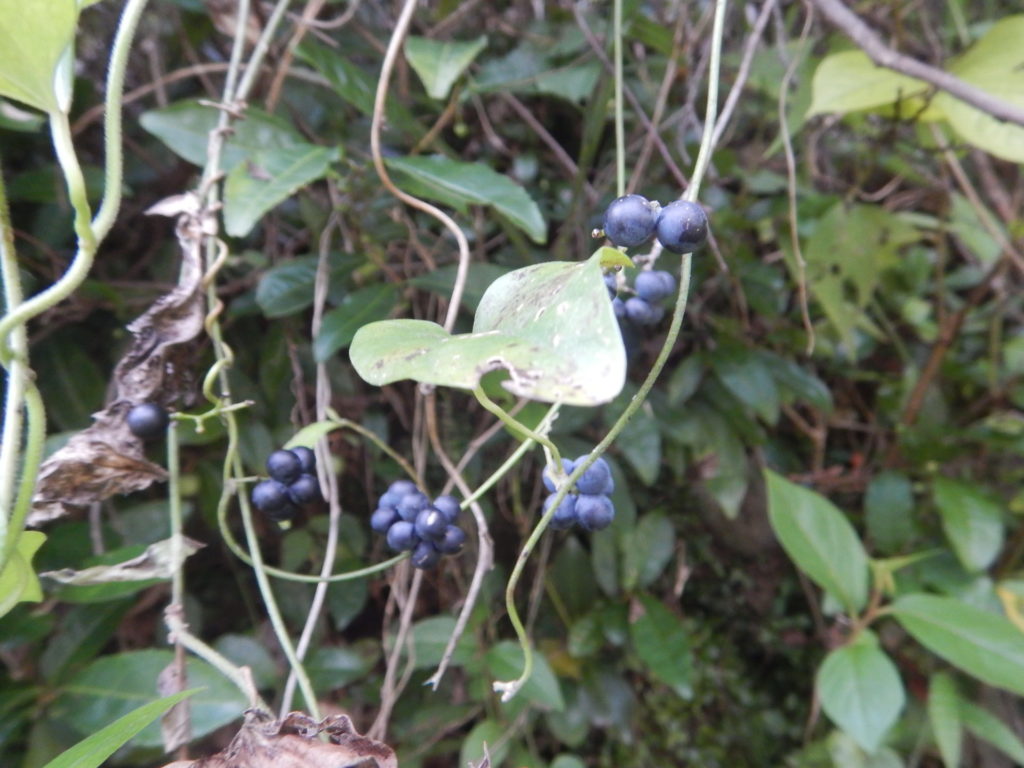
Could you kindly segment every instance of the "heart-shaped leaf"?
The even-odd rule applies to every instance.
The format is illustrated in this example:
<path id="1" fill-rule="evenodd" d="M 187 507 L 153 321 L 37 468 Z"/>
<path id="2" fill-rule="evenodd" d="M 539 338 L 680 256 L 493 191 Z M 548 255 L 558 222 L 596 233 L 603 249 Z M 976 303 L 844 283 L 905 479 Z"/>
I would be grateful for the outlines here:
<path id="1" fill-rule="evenodd" d="M 68 53 L 73 42 L 78 15 L 78 7 L 75 0 L 35 0 L 29 3 L 22 0 L 0 0 L 0 95 L 6 96 L 47 112 L 57 112 L 67 108 L 58 94 L 57 65 L 70 66 Z"/>

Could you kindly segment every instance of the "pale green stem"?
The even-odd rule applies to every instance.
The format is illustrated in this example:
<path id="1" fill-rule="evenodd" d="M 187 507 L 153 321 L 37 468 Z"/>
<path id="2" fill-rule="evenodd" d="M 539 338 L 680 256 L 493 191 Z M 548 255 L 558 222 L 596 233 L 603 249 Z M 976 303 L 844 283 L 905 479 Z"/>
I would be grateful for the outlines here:
<path id="1" fill-rule="evenodd" d="M 560 453 L 556 445 L 545 435 L 531 429 L 517 420 L 487 396 L 479 383 L 473 390 L 474 395 L 485 409 L 494 415 L 511 429 L 523 434 L 532 440 L 542 445 L 549 450 L 552 456 L 555 466 L 559 468 L 562 466 Z"/>
<path id="2" fill-rule="evenodd" d="M 625 170 L 625 144 L 624 129 L 623 80 L 622 7 L 622 0 L 613 0 L 613 46 L 614 68 L 614 99 L 615 121 L 616 159 L 616 178 L 617 198 L 625 194 L 626 175 Z"/>
<path id="3" fill-rule="evenodd" d="M 686 307 L 691 273 L 691 255 L 685 253 L 681 258 L 681 270 L 678 295 L 665 341 L 652 367 L 641 386 L 610 430 L 583 461 L 576 465 L 568 477 L 568 482 L 560 487 L 547 513 L 542 517 L 520 552 L 506 587 L 506 608 L 524 654 L 524 670 L 516 680 L 494 682 L 493 688 L 502 693 L 502 701 L 510 700 L 521 688 L 532 672 L 533 660 L 529 639 L 515 605 L 515 590 L 529 556 L 554 513 L 572 485 L 607 449 L 642 405 L 665 365 L 678 337 Z M 716 0 L 709 74 L 708 99 L 702 141 L 691 182 L 684 197 L 692 201 L 696 199 L 702 179 L 710 160 L 715 121 L 717 115 L 720 57 L 727 0 Z"/>
<path id="4" fill-rule="evenodd" d="M 264 29 L 254 48 L 253 52 L 244 72 L 236 93 L 232 94 L 232 100 L 236 102 L 243 102 L 247 97 L 259 73 L 263 59 L 267 52 L 270 42 L 285 14 L 291 0 L 278 0 L 267 21 Z"/>
<path id="5" fill-rule="evenodd" d="M 9 531 L 16 532 L 16 535 L 9 536 L 3 554 L 4 561 L 9 557 L 23 528 L 30 510 L 35 489 L 37 472 L 42 459 L 45 441 L 45 432 L 46 418 L 43 400 L 34 382 L 30 380 L 27 384 L 24 397 L 28 426 L 23 453 L 21 480 L 17 498 L 11 518 Z"/>

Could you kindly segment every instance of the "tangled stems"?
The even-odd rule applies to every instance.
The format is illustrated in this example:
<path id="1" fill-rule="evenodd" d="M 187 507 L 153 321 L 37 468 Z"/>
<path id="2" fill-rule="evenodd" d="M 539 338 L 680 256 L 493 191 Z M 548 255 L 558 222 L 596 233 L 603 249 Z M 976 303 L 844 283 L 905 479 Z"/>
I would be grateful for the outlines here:
<path id="1" fill-rule="evenodd" d="M 614 425 L 583 461 L 578 463 L 568 477 L 568 481 L 560 486 L 548 510 L 542 517 L 520 552 L 506 587 L 506 608 L 524 655 L 524 667 L 519 677 L 511 681 L 495 681 L 492 688 L 501 695 L 502 701 L 509 701 L 521 688 L 532 674 L 533 660 L 529 639 L 515 604 L 515 589 L 531 553 L 550 520 L 573 484 L 607 449 L 642 405 L 664 367 L 678 337 L 687 302 L 691 275 L 691 254 L 683 254 L 681 258 L 679 290 L 665 341 L 653 365 L 642 384 Z M 707 107 L 701 144 L 690 184 L 682 199 L 695 201 L 713 149 L 713 138 L 717 114 L 720 60 L 727 0 L 716 0 L 712 38 Z"/>

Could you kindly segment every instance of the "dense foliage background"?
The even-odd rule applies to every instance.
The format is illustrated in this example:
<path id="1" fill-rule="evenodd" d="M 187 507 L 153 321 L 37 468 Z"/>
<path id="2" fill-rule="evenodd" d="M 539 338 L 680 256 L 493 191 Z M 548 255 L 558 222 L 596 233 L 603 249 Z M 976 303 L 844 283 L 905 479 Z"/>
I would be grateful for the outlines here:
<path id="1" fill-rule="evenodd" d="M 452 766 L 480 760 L 487 741 L 493 766 L 936 766 L 950 763 L 952 733 L 966 728 L 961 765 L 1023 764 L 1024 587 L 1022 223 L 1024 128 L 963 117 L 931 91 L 877 70 L 807 4 L 735 2 L 726 14 L 721 100 L 745 81 L 719 137 L 700 197 L 712 220 L 712 243 L 694 257 L 688 310 L 662 379 L 607 455 L 616 477 L 616 524 L 599 534 L 546 533 L 517 594 L 539 655 L 533 679 L 512 703 L 499 703 L 490 681 L 516 675 L 522 659 L 504 610 L 503 588 L 543 498 L 537 449 L 481 499 L 495 544 L 495 565 L 440 690 L 427 688 L 473 573 L 476 546 L 427 575 L 411 612 L 413 645 L 396 683 L 383 678 L 412 573 L 406 564 L 374 577 L 331 585 L 306 665 L 324 712 L 348 712 L 362 731 L 375 723 L 385 685 L 390 717 L 374 729 L 407 766 Z M 442 320 L 455 276 L 455 243 L 433 218 L 400 203 L 384 189 L 371 161 L 370 118 L 384 51 L 396 22 L 399 2 L 309 2 L 285 18 L 225 153 L 224 234 L 231 250 L 216 280 L 224 336 L 236 354 L 229 375 L 241 427 L 239 450 L 247 472 L 260 475 L 265 456 L 315 419 L 315 363 L 325 363 L 334 409 L 408 457 L 436 494 L 447 476 L 427 439 L 422 393 L 410 382 L 374 388 L 354 374 L 346 352 L 357 328 L 388 316 Z M 457 330 L 467 331 L 484 288 L 503 272 L 548 260 L 583 261 L 602 243 L 590 235 L 615 192 L 611 3 L 438 1 L 419 4 L 389 92 L 382 150 L 396 185 L 447 207 L 468 236 L 473 259 Z M 125 90 L 125 202 L 84 286 L 30 326 L 30 356 L 48 412 L 50 453 L 104 408 L 130 323 L 178 282 L 181 254 L 171 218 L 144 215 L 149 206 L 194 187 L 204 164 L 234 30 L 235 2 L 160 0 L 142 18 Z M 156 694 L 155 677 L 173 656 L 162 615 L 170 594 L 166 580 L 78 588 L 43 579 L 44 601 L 20 604 L 0 620 L 0 764 L 32 768 Z M 704 126 L 713 3 L 668 1 L 624 3 L 627 188 L 666 203 L 683 194 Z M 193 633 L 251 672 L 270 706 L 280 701 L 288 667 L 268 623 L 252 570 L 226 547 L 216 519 L 225 449 L 224 429 L 213 419 L 202 434 L 182 426 L 181 481 L 187 536 L 207 545 L 187 560 L 185 611 Z M 1022 19 L 1014 2 L 859 2 L 854 10 L 892 47 L 1023 106 Z M 71 211 L 45 126 L 11 102 L 0 101 L 0 153 L 27 293 L 59 277 L 75 245 Z M 836 504 L 874 559 L 872 602 L 859 616 L 792 565 L 768 518 L 765 466 Z M 167 488 L 160 483 L 47 524 L 37 572 L 123 561 L 167 536 Z M 915 591 L 950 598 L 1015 626 L 1020 647 L 987 676 L 956 654 L 985 656 L 984 643 L 944 652 L 878 610 L 892 598 Z M 891 728 L 843 722 L 816 695 L 815 674 L 826 655 L 865 628 L 865 617 L 905 691 L 866 709 L 894 708 Z M 403 469 L 356 432 L 330 433 L 343 515 L 335 571 L 371 564 L 391 556 L 366 524 L 378 496 Z M 102 84 L 118 4 L 104 0 L 81 13 L 71 123 L 93 201 L 103 192 Z M 474 443 L 496 420 L 463 390 L 437 389 L 438 434 L 455 460 L 474 445 L 463 473 L 474 488 L 511 454 L 517 438 L 504 429 Z M 663 344 L 665 324 L 643 334 L 628 330 L 629 380 L 620 397 L 599 408 L 564 408 L 551 435 L 567 457 L 589 452 L 625 407 Z M 189 682 L 209 685 L 194 704 L 192 757 L 221 749 L 235 732 L 246 700 L 215 671 L 195 664 Z M 270 565 L 316 574 L 327 546 L 327 505 L 308 510 L 287 530 L 257 518 L 261 545 Z M 290 633 L 302 631 L 314 585 L 272 580 Z M 167 762 L 156 725 L 112 758 L 111 765 L 150 766 Z M 194 346 L 190 388 L 174 406 L 193 411 L 214 351 L 205 340 Z M 310 333 L 314 285 L 320 252 L 330 253 L 326 311 L 318 335 Z M 842 695 L 852 700 L 892 681 L 863 669 Z M 254 42 L 271 10 L 257 3 L 248 27 Z M 943 721 L 934 694 L 941 682 L 953 714 Z M 679 258 L 665 252 L 656 266 L 678 272 Z M 531 403 L 518 416 L 534 423 L 543 409 Z M 228 523 L 241 540 L 243 527 L 233 506 Z"/>

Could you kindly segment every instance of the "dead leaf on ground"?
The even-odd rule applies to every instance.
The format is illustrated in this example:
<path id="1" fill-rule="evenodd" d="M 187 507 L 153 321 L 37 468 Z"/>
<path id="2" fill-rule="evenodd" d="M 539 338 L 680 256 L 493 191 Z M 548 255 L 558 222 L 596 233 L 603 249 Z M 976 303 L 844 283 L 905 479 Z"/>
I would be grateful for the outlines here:
<path id="1" fill-rule="evenodd" d="M 393 750 L 384 743 L 359 735 L 355 730 L 349 717 L 345 715 L 330 716 L 319 722 L 302 713 L 292 712 L 282 720 L 275 720 L 269 715 L 259 710 L 248 710 L 245 722 L 229 746 L 221 752 L 212 756 L 191 761 L 178 761 L 168 764 L 163 768 L 397 768 L 398 764 Z M 317 738 L 323 733 L 330 741 L 324 742 Z"/>

